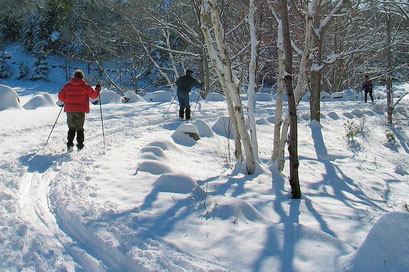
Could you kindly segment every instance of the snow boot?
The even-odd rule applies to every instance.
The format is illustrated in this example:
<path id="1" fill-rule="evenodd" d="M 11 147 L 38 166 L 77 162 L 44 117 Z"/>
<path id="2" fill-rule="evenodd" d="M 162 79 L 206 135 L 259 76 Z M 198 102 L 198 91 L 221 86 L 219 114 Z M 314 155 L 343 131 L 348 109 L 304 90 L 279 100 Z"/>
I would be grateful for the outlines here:
<path id="1" fill-rule="evenodd" d="M 190 114 L 191 113 L 190 108 L 186 108 L 186 120 L 190 120 L 191 117 Z"/>
<path id="2" fill-rule="evenodd" d="M 179 119 L 182 120 L 184 119 L 184 109 L 180 109 L 179 112 Z"/>
<path id="3" fill-rule="evenodd" d="M 85 137 L 84 135 L 84 131 L 78 131 L 77 134 L 77 146 L 78 150 L 81 150 L 84 146 L 83 142 L 84 142 Z"/>
<path id="4" fill-rule="evenodd" d="M 71 152 L 73 149 L 74 144 L 73 143 L 73 139 L 74 141 L 76 131 L 71 129 L 69 129 L 67 136 L 67 152 Z"/>

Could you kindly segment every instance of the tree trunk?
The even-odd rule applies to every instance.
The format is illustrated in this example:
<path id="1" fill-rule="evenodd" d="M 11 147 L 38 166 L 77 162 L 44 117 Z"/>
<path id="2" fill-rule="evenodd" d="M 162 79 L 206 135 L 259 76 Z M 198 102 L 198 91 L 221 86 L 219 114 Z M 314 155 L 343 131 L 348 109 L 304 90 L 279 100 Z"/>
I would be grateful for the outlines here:
<path id="1" fill-rule="evenodd" d="M 307 73 L 311 65 L 309 59 L 312 40 L 312 16 L 316 11 L 316 0 L 310 2 L 306 8 L 308 12 L 305 16 L 306 26 L 304 44 L 304 51 L 300 63 L 297 84 L 295 90 L 295 103 L 297 106 L 307 91 L 308 79 Z M 289 128 L 291 121 L 289 113 L 287 113 L 286 117 L 282 120 L 282 105 L 276 105 L 276 125 L 278 121 L 281 126 L 281 136 L 279 129 L 274 131 L 274 147 L 272 159 L 274 164 L 277 160 L 277 171 L 281 172 L 284 168 L 285 145 L 286 145 Z M 283 90 L 283 84 L 285 65 L 283 46 L 279 46 L 279 56 L 281 50 L 281 57 L 279 57 L 280 68 L 278 81 L 279 85 L 278 84 L 279 89 Z M 279 22 L 279 31 L 278 35 L 282 38 L 282 22 Z M 282 99 L 278 97 L 277 103 L 282 103 Z M 279 119 L 277 119 L 279 115 Z"/>
<path id="2" fill-rule="evenodd" d="M 284 88 L 284 81 L 285 61 L 284 50 L 282 42 L 282 39 L 278 39 L 277 45 L 278 49 L 279 61 L 279 68 L 277 88 L 276 110 L 275 115 L 274 137 L 273 152 L 271 159 L 272 163 L 277 163 L 276 167 L 279 172 L 282 171 L 284 164 L 284 159 L 279 162 L 280 154 L 284 154 L 284 147 L 281 147 L 280 142 L 281 144 L 281 139 L 280 135 L 283 121 L 282 115 L 283 111 L 283 106 L 282 95 Z M 282 22 L 279 22 L 278 29 L 279 31 L 278 36 L 282 38 Z M 284 155 L 281 157 L 284 158 Z"/>
<path id="3" fill-rule="evenodd" d="M 311 72 L 311 85 L 310 108 L 310 120 L 315 120 L 320 121 L 320 95 L 322 87 L 321 81 L 322 77 L 322 69 L 317 67 L 319 67 L 319 63 L 317 62 L 321 59 L 322 51 L 322 40 L 321 42 L 322 37 L 318 37 L 314 36 L 314 46 L 317 51 L 317 52 L 316 56 L 317 60 L 314 67 Z"/>
<path id="4" fill-rule="evenodd" d="M 255 9 L 254 0 L 250 0 L 249 3 L 250 9 L 248 19 L 250 32 L 251 44 L 251 53 L 249 67 L 249 86 L 247 91 L 248 101 L 248 122 L 250 130 L 250 135 L 251 145 L 253 149 L 255 160 L 259 161 L 258 152 L 258 146 L 255 116 L 255 108 L 256 104 L 255 97 L 256 88 L 257 60 L 258 53 L 257 51 L 258 41 L 256 35 L 256 30 L 255 26 L 254 17 Z"/>
<path id="5" fill-rule="evenodd" d="M 225 96 L 229 114 L 234 137 L 235 151 L 234 153 L 237 160 L 241 160 L 242 156 L 241 140 L 239 131 L 237 123 L 234 112 L 234 106 L 232 101 L 231 96 L 228 92 L 228 88 L 224 78 L 220 70 L 221 63 L 219 58 L 217 56 L 216 51 L 213 45 L 213 40 L 210 33 L 209 27 L 207 26 L 208 16 L 208 12 L 203 7 L 203 12 L 200 17 L 201 21 L 201 28 L 207 48 L 209 56 L 210 56 L 215 70 L 218 75 L 219 81 L 221 85 L 224 96 Z M 204 0 L 203 0 L 202 5 L 204 6 Z"/>
<path id="6" fill-rule="evenodd" d="M 222 84 L 222 87 L 227 87 L 224 93 L 231 97 L 234 108 L 234 116 L 230 116 L 232 120 L 236 120 L 240 139 L 241 139 L 245 153 L 247 174 L 253 174 L 255 171 L 255 159 L 253 149 L 248 132 L 247 132 L 242 104 L 239 87 L 238 80 L 233 73 L 230 56 L 229 57 L 227 46 L 225 39 L 224 30 L 220 20 L 220 15 L 217 9 L 216 2 L 215 0 L 202 0 L 202 9 L 204 13 L 210 12 L 211 18 L 217 49 L 217 54 L 211 41 L 211 37 L 208 26 L 205 30 L 203 26 L 206 22 L 206 18 L 203 16 L 202 29 L 206 38 L 206 42 L 209 54 L 213 59 L 214 63 L 219 79 Z"/>
<path id="7" fill-rule="evenodd" d="M 292 191 L 292 198 L 297 199 L 301 197 L 301 191 L 299 181 L 298 171 L 299 163 L 298 154 L 297 123 L 296 106 L 293 88 L 292 83 L 292 51 L 289 28 L 288 17 L 288 9 L 286 0 L 280 0 L 280 4 L 282 23 L 283 31 L 282 29 L 283 37 L 283 41 L 285 57 L 285 69 L 284 80 L 286 88 L 288 99 L 289 113 L 290 117 L 290 123 L 289 146 L 288 146 L 290 161 L 290 184 Z"/>
<path id="8" fill-rule="evenodd" d="M 387 12 L 386 17 L 386 43 L 387 70 L 388 72 L 386 76 L 386 81 L 387 103 L 387 121 L 389 125 L 392 125 L 393 121 L 393 107 L 394 109 L 393 102 L 392 81 L 390 74 L 390 72 L 392 69 L 391 43 L 391 16 L 390 12 Z"/>

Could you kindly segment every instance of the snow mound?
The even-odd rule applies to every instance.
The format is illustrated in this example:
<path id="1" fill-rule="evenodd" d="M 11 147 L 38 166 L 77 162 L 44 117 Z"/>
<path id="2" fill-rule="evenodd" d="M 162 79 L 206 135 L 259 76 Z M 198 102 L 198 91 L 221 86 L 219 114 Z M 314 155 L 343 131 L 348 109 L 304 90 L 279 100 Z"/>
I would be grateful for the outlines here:
<path id="1" fill-rule="evenodd" d="M 209 137 L 209 138 L 214 136 L 213 132 L 210 127 L 207 123 L 201 120 L 197 120 L 193 122 L 193 124 L 197 129 L 199 131 L 199 135 L 202 137 Z"/>
<path id="2" fill-rule="evenodd" d="M 194 125 L 190 124 L 181 124 L 171 136 L 176 143 L 187 146 L 193 146 L 196 142 L 196 141 L 200 139 L 200 135 L 198 130 Z"/>
<path id="3" fill-rule="evenodd" d="M 354 90 L 350 89 L 345 89 L 344 91 L 344 95 L 345 99 L 351 101 L 355 101 L 359 99 L 359 96 L 358 95 Z"/>
<path id="4" fill-rule="evenodd" d="M 161 175 L 167 173 L 171 173 L 173 172 L 170 167 L 166 164 L 161 162 L 155 161 L 144 161 L 140 163 L 139 163 L 137 167 L 137 171 L 135 172 L 142 171 L 147 172 L 156 175 Z"/>
<path id="5" fill-rule="evenodd" d="M 155 146 L 147 146 L 143 148 L 142 148 L 140 152 L 143 153 L 147 153 L 152 154 L 154 158 L 161 159 L 167 159 L 167 156 L 162 148 Z"/>
<path id="6" fill-rule="evenodd" d="M 148 146 L 158 147 L 162 149 L 163 150 L 177 150 L 177 148 L 173 142 L 169 141 L 156 141 L 149 143 Z"/>
<path id="7" fill-rule="evenodd" d="M 227 137 L 233 139 L 233 133 L 229 117 L 222 117 L 213 125 L 212 129 L 215 133 L 221 136 Z"/>
<path id="8" fill-rule="evenodd" d="M 56 105 L 52 97 L 49 93 L 41 92 L 43 93 L 38 93 L 23 105 L 23 108 L 27 110 L 34 110 L 40 107 L 47 107 L 54 106 Z"/>
<path id="9" fill-rule="evenodd" d="M 8 86 L 4 85 L 0 85 L 0 111 L 2 111 L 8 109 L 21 109 L 20 101 L 16 92 L 14 89 Z"/>
<path id="10" fill-rule="evenodd" d="M 402 272 L 409 271 L 409 260 L 408 256 L 409 248 L 409 213 L 391 212 L 382 216 L 371 229 L 362 245 L 353 253 L 345 257 L 341 258 L 341 265 L 339 266 L 337 271 L 349 272 L 370 271 L 374 272 L 389 271 Z"/>
<path id="11" fill-rule="evenodd" d="M 225 101 L 225 97 L 221 94 L 217 93 L 212 93 L 214 92 L 207 94 L 206 99 L 205 97 L 205 101 Z"/>
<path id="12" fill-rule="evenodd" d="M 273 99 L 273 98 L 270 94 L 262 93 L 257 93 L 255 96 L 256 101 L 272 101 Z"/>
<path id="13" fill-rule="evenodd" d="M 265 221 L 265 218 L 257 211 L 255 207 L 250 204 L 249 202 L 238 198 L 228 197 L 222 197 L 224 198 L 219 198 L 212 203 L 210 209 L 207 211 L 206 216 L 208 218 L 219 218 L 223 220 L 227 220 L 227 219 L 231 218 L 235 220 L 239 219 L 251 221 Z"/>
<path id="14" fill-rule="evenodd" d="M 122 103 L 121 96 L 115 92 L 113 91 L 104 91 L 100 93 L 101 104 L 117 104 Z"/>
<path id="15" fill-rule="evenodd" d="M 188 194 L 195 191 L 200 191 L 202 190 L 195 181 L 191 178 L 185 175 L 177 174 L 164 174 L 159 177 L 154 183 L 153 185 L 156 190 L 163 192 L 167 192 L 184 194 Z"/>
<path id="16" fill-rule="evenodd" d="M 328 92 L 322 91 L 320 94 L 321 100 L 324 101 L 328 101 L 332 99 L 330 98 L 332 98 L 330 93 Z"/>
<path id="17" fill-rule="evenodd" d="M 133 92 L 129 91 L 128 91 L 124 94 L 124 97 L 127 101 L 127 103 L 146 102 L 141 96 Z"/>
<path id="18" fill-rule="evenodd" d="M 331 94 L 331 98 L 334 100 L 345 100 L 345 93 L 343 92 L 335 92 Z"/>
<path id="19" fill-rule="evenodd" d="M 145 99 L 145 101 L 152 102 L 170 102 L 173 100 L 173 96 L 171 92 L 167 91 L 155 91 L 157 92 L 150 93 L 143 96 L 143 99 Z"/>

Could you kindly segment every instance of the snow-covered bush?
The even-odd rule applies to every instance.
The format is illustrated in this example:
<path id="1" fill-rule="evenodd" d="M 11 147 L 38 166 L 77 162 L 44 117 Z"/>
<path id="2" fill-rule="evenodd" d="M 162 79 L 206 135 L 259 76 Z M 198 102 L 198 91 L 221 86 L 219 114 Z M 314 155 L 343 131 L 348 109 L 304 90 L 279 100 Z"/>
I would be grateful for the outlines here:
<path id="1" fill-rule="evenodd" d="M 110 90 L 106 90 L 108 91 L 103 91 L 100 93 L 100 97 L 96 99 L 92 99 L 90 100 L 92 104 L 97 104 L 99 103 L 99 99 L 101 99 L 101 104 L 115 104 L 122 103 L 121 96 L 115 92 Z"/>
<path id="2" fill-rule="evenodd" d="M 17 94 L 15 90 L 8 86 L 4 85 L 0 85 L 0 111 L 2 111 L 8 109 L 21 109 L 20 101 Z"/>
<path id="3" fill-rule="evenodd" d="M 144 102 L 146 102 L 142 97 L 134 92 L 130 91 L 127 91 L 124 95 L 124 102 L 127 103 Z"/>
<path id="4" fill-rule="evenodd" d="M 54 106 L 56 105 L 52 97 L 49 93 L 38 93 L 27 102 L 23 105 L 23 108 L 27 110 L 32 110 L 36 109 L 40 107 L 47 107 Z"/>
<path id="5" fill-rule="evenodd" d="M 172 101 L 173 97 L 172 93 L 168 91 L 155 91 L 157 92 L 149 93 L 143 96 L 144 100 L 150 102 L 168 102 Z"/>
<path id="6" fill-rule="evenodd" d="M 192 146 L 200 139 L 200 135 L 198 130 L 194 125 L 190 124 L 181 124 L 177 129 L 172 135 L 173 140 L 177 143 L 183 145 L 188 146 Z"/>

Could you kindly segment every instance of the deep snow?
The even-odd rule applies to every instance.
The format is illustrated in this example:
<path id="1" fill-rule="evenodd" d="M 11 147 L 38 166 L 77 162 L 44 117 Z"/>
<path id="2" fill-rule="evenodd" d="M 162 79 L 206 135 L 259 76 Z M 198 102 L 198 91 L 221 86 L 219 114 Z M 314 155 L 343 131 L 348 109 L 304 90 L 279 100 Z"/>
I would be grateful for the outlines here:
<path id="1" fill-rule="evenodd" d="M 220 96 L 199 103 L 191 123 L 177 121 L 177 103 L 171 101 L 173 97 L 162 92 L 144 97 L 132 96 L 132 103 L 123 103 L 103 87 L 107 97 L 112 99 L 102 105 L 106 148 L 104 148 L 99 105 L 91 105 L 91 111 L 86 118 L 85 147 L 81 152 L 65 153 L 66 115 L 61 114 L 47 146 L 43 146 L 61 108 L 45 103 L 28 109 L 21 107 L 47 88 L 55 101 L 57 92 L 65 83 L 64 77 L 54 77 L 54 82 L 34 82 L 11 80 L 0 80 L 0 84 L 12 86 L 19 96 L 21 108 L 0 109 L 0 253 L 0 270 L 5 271 L 388 271 L 409 271 L 409 215 L 408 210 L 409 174 L 408 120 L 401 120 L 399 125 L 390 129 L 396 140 L 395 145 L 387 141 L 383 98 L 366 104 L 359 100 L 349 101 L 329 100 L 322 102 L 322 123 L 308 121 L 309 104 L 301 101 L 298 109 L 299 131 L 300 179 L 303 195 L 301 200 L 289 200 L 288 168 L 280 175 L 268 163 L 272 150 L 275 101 L 266 94 L 260 95 L 256 109 L 257 128 L 261 163 L 253 176 L 245 175 L 245 166 L 234 161 L 229 136 L 226 132 L 226 107 Z M 362 126 L 363 132 L 352 141 L 347 139 L 346 124 Z M 409 99 L 405 97 L 398 110 L 407 114 Z M 199 132 L 200 138 L 197 142 L 182 132 Z M 6 87 L 0 87 L 0 95 L 5 92 Z M 401 85 L 402 89 L 409 90 L 409 85 Z M 0 107 L 5 108 L 5 101 L 1 100 Z"/>

